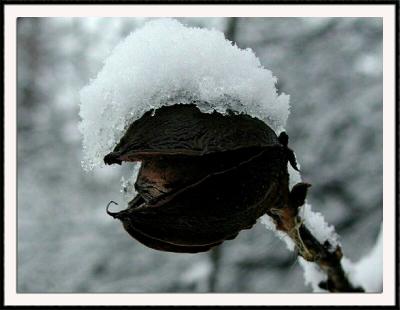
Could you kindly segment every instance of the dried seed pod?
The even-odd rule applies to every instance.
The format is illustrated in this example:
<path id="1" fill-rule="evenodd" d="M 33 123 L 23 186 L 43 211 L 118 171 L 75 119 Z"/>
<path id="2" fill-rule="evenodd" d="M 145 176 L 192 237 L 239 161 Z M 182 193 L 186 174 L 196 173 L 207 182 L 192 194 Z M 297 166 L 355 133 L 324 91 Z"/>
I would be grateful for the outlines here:
<path id="1" fill-rule="evenodd" d="M 290 203 L 287 166 L 288 160 L 296 168 L 294 153 L 287 147 L 288 139 L 286 133 L 277 137 L 273 130 L 260 120 L 243 114 L 202 113 L 194 104 L 188 105 L 179 104 L 171 106 L 165 106 L 155 111 L 150 111 L 131 124 L 126 133 L 112 152 L 103 158 L 106 164 L 141 161 L 142 165 L 135 186 L 138 194 L 129 204 L 127 209 L 116 213 L 107 211 L 110 216 L 120 219 L 128 233 L 140 242 L 152 248 L 165 251 L 191 253 L 206 251 L 228 239 L 233 239 L 241 230 L 251 228 L 259 217 L 271 209 L 280 209 Z"/>

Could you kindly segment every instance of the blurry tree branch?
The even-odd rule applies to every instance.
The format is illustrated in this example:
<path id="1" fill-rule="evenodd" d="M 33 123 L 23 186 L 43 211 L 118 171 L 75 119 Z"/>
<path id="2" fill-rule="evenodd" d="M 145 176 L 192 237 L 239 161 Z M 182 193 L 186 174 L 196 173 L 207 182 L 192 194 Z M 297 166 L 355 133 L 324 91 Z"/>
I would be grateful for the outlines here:
<path id="1" fill-rule="evenodd" d="M 300 46 L 304 47 L 304 45 L 310 44 L 317 40 L 321 38 L 336 28 L 338 24 L 338 19 L 330 19 L 326 24 L 320 27 L 316 27 L 308 31 L 303 33 L 300 37 L 297 32 L 293 31 L 290 35 L 283 38 L 281 33 L 275 37 L 270 36 L 253 44 L 253 48 L 259 48 L 267 46 L 265 45 L 281 44 L 283 40 L 288 44 L 292 46 Z"/>
<path id="2" fill-rule="evenodd" d="M 227 22 L 225 33 L 225 37 L 229 40 L 233 42 L 236 42 L 236 34 L 238 26 L 238 22 L 239 18 L 237 17 L 230 17 Z"/>
<path id="3" fill-rule="evenodd" d="M 263 257 L 258 257 L 254 259 L 247 258 L 246 260 L 242 261 L 237 264 L 240 268 L 248 270 L 259 269 L 283 269 L 285 270 L 291 266 L 295 261 L 293 257 L 294 256 L 289 256 L 285 257 L 277 256 L 266 255 Z"/>
<path id="4" fill-rule="evenodd" d="M 34 125 L 33 120 L 31 116 L 33 111 L 37 109 L 40 102 L 45 96 L 45 95 L 37 84 L 37 77 L 41 75 L 42 57 L 44 49 L 40 41 L 40 37 L 42 26 L 41 18 L 33 18 L 29 19 L 19 19 L 17 30 L 19 35 L 25 39 L 20 41 L 17 47 L 17 56 L 20 63 L 24 62 L 26 69 L 25 73 L 20 70 L 17 77 L 19 90 L 17 98 L 18 106 L 18 117 L 19 121 L 17 123 L 19 130 L 31 130 Z"/>
<path id="5" fill-rule="evenodd" d="M 210 256 L 212 267 L 208 281 L 208 288 L 209 292 L 215 292 L 217 287 L 218 275 L 220 267 L 221 258 L 223 246 L 221 245 L 212 249 L 210 253 Z"/>

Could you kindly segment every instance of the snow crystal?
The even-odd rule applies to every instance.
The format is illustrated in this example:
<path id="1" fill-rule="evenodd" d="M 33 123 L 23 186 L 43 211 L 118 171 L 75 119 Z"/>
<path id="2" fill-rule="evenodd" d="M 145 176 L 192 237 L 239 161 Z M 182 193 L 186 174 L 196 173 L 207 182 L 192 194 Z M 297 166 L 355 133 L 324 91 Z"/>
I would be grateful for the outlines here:
<path id="1" fill-rule="evenodd" d="M 228 108 L 260 118 L 277 132 L 283 131 L 289 112 L 289 95 L 278 94 L 275 85 L 277 80 L 270 71 L 264 68 L 251 49 L 241 49 L 224 38 L 223 33 L 214 30 L 186 27 L 176 20 L 170 19 L 156 19 L 149 22 L 142 28 L 132 33 L 116 47 L 105 61 L 104 66 L 95 79 L 80 91 L 80 115 L 81 119 L 80 128 L 83 135 L 83 146 L 84 154 L 83 167 L 88 170 L 101 165 L 103 157 L 113 149 L 124 133 L 131 122 L 141 117 L 146 110 L 176 103 L 189 103 L 194 100 L 200 100 L 208 103 L 198 103 L 199 108 L 204 112 L 218 111 L 224 114 Z"/>
<path id="2" fill-rule="evenodd" d="M 295 247 L 295 245 L 291 238 L 285 233 L 282 231 L 276 229 L 276 226 L 273 220 L 270 216 L 266 215 L 265 215 L 261 217 L 261 223 L 265 225 L 268 230 L 273 231 L 278 238 L 285 242 L 286 246 L 290 251 L 294 251 Z"/>
<path id="3" fill-rule="evenodd" d="M 341 260 L 343 268 L 353 286 L 364 288 L 366 292 L 375 293 L 382 292 L 383 286 L 383 236 L 382 227 L 374 248 L 365 256 L 356 263 L 351 262 L 348 258 L 344 257 Z M 316 264 L 305 261 L 302 257 L 298 259 L 304 271 L 305 285 L 310 284 L 314 292 L 325 291 L 319 288 L 318 284 L 322 281 L 326 280 L 326 276 Z"/>
<path id="4" fill-rule="evenodd" d="M 299 216 L 302 220 L 304 224 L 321 244 L 324 244 L 327 240 L 331 245 L 332 251 L 339 245 L 338 236 L 335 231 L 334 227 L 327 224 L 322 214 L 317 212 L 312 211 L 310 204 L 307 203 L 299 209 Z M 299 263 L 303 270 L 303 274 L 306 285 L 311 285 L 314 292 L 326 292 L 318 286 L 319 284 L 327 279 L 327 276 L 316 263 L 306 261 L 299 255 Z M 261 219 L 261 221 L 267 228 L 275 233 L 275 235 L 285 242 L 288 249 L 294 251 L 295 245 L 291 238 L 285 233 L 276 229 L 276 226 L 271 217 L 264 215 Z M 288 164 L 289 182 L 289 190 L 296 184 L 302 181 L 300 173 L 292 168 L 290 164 Z M 299 162 L 297 167 L 300 167 Z"/>
<path id="5" fill-rule="evenodd" d="M 338 237 L 333 226 L 328 225 L 325 220 L 322 214 L 317 212 L 312 211 L 311 206 L 307 203 L 299 209 L 299 216 L 303 221 L 304 224 L 322 245 L 326 240 L 332 245 L 332 249 L 335 249 L 338 244 L 339 246 Z M 285 242 L 289 250 L 294 250 L 294 243 L 287 234 L 283 232 L 276 229 L 276 226 L 272 219 L 266 215 L 261 218 L 261 222 L 265 225 L 267 229 L 272 231 L 281 239 Z M 288 164 L 289 180 L 289 190 L 296 184 L 302 181 L 301 174 L 297 171 L 292 168 L 290 164 Z M 301 166 L 298 164 L 299 168 Z"/>
<path id="6" fill-rule="evenodd" d="M 333 226 L 326 223 L 325 219 L 321 213 L 312 211 L 311 207 L 312 206 L 306 203 L 300 210 L 299 213 L 300 218 L 303 220 L 305 225 L 319 242 L 323 245 L 325 241 L 328 241 L 331 245 L 332 250 L 336 249 L 339 244 L 338 237 Z"/>
<path id="7" fill-rule="evenodd" d="M 351 283 L 356 286 L 360 286 L 364 288 L 366 292 L 376 293 L 378 292 L 382 292 L 383 288 L 383 231 L 381 225 L 381 229 L 375 245 L 371 251 L 364 257 L 356 263 L 351 262 L 350 260 L 344 257 L 342 260 L 343 267 L 347 274 Z"/>
<path id="8" fill-rule="evenodd" d="M 124 176 L 121 177 L 121 190 L 124 202 L 127 204 L 137 195 L 137 193 L 134 185 L 137 179 L 141 165 L 140 163 L 134 163 L 132 170 L 129 177 L 126 180 Z"/>
<path id="9" fill-rule="evenodd" d="M 299 264 L 302 266 L 303 270 L 303 274 L 306 286 L 307 285 L 311 285 L 313 291 L 316 292 L 325 292 L 325 290 L 321 289 L 319 286 L 320 283 L 326 281 L 327 279 L 327 275 L 322 271 L 318 265 L 312 262 L 307 261 L 301 257 L 299 257 Z"/>

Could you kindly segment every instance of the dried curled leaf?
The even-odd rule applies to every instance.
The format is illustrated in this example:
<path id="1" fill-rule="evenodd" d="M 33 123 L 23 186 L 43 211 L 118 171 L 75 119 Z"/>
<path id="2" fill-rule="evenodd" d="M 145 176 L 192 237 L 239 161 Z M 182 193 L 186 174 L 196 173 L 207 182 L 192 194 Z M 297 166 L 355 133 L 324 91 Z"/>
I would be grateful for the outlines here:
<path id="1" fill-rule="evenodd" d="M 124 161 L 141 161 L 142 165 L 135 186 L 138 194 L 129 204 L 127 209 L 116 213 L 107 213 L 122 221 L 124 227 L 131 236 L 147 246 L 159 250 L 174 252 L 194 253 L 208 250 L 226 240 L 235 238 L 241 230 L 251 228 L 259 217 L 271 209 L 280 209 L 289 204 L 288 174 L 287 167 L 288 160 L 295 166 L 294 154 L 287 146 L 288 138 L 284 134 L 278 138 L 272 129 L 258 119 L 242 114 L 237 115 L 233 113 L 225 115 L 215 112 L 211 114 L 203 113 L 194 105 L 177 105 L 163 107 L 155 111 L 149 111 L 131 125 L 124 136 L 112 152 L 103 158 L 107 164 L 120 163 Z"/>

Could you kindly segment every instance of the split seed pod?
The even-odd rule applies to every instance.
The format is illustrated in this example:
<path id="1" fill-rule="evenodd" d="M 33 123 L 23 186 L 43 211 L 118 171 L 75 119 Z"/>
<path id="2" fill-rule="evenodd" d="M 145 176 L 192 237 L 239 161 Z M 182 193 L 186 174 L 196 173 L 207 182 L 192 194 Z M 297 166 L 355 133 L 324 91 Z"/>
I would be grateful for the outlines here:
<path id="1" fill-rule="evenodd" d="M 193 104 L 176 104 L 145 113 L 141 118 L 133 122 L 114 150 L 103 158 L 106 164 L 141 161 L 141 166 L 135 186 L 138 194 L 128 205 L 126 210 L 114 213 L 107 210 L 108 214 L 122 221 L 124 227 L 131 236 L 150 248 L 172 252 L 193 253 L 206 251 L 228 239 L 234 239 L 241 230 L 251 228 L 259 217 L 263 215 L 269 210 L 282 208 L 290 202 L 287 165 L 288 161 L 297 169 L 294 154 L 287 146 L 288 138 L 284 132 L 278 137 L 270 127 L 260 120 L 244 114 L 203 113 Z"/>

